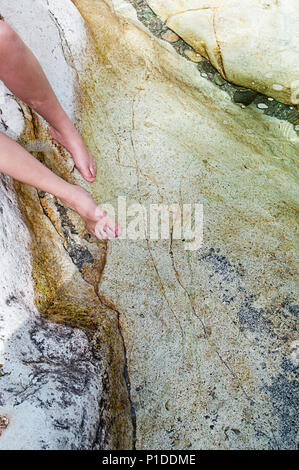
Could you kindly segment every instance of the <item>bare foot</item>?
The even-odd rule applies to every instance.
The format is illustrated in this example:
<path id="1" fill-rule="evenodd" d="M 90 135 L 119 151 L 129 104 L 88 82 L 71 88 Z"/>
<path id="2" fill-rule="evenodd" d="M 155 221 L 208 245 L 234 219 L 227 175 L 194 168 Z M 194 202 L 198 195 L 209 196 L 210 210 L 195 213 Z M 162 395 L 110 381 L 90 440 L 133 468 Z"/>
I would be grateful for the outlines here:
<path id="1" fill-rule="evenodd" d="M 63 134 L 51 126 L 49 131 L 53 139 L 57 141 L 67 149 L 71 154 L 75 164 L 78 170 L 87 181 L 92 182 L 95 180 L 97 170 L 95 161 L 91 154 L 88 151 L 84 143 L 82 138 L 74 126 L 72 125 L 68 131 Z"/>
<path id="2" fill-rule="evenodd" d="M 110 238 L 116 238 L 119 234 L 119 228 L 107 214 L 107 213 L 100 208 L 86 190 L 79 186 L 74 185 L 74 189 L 68 200 L 61 198 L 62 202 L 75 211 L 82 217 L 86 224 L 88 230 L 100 240 L 106 240 Z"/>

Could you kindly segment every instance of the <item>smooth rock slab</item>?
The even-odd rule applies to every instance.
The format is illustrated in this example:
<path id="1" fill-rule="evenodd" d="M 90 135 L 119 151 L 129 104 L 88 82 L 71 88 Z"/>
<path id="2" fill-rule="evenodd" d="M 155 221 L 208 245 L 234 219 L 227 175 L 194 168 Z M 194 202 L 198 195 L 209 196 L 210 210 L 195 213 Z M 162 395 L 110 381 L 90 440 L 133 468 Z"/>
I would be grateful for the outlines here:
<path id="1" fill-rule="evenodd" d="M 136 415 L 136 448 L 141 449 L 268 449 L 296 447 L 296 363 L 292 362 L 296 327 L 295 207 L 298 203 L 296 154 L 298 150 L 298 139 L 293 129 L 286 139 L 281 126 L 282 122 L 263 115 L 258 109 L 243 109 L 231 102 L 227 94 L 200 76 L 196 65 L 182 58 L 165 41 L 156 39 L 137 19 L 136 12 L 128 2 L 75 0 L 76 5 L 93 32 L 98 60 L 81 79 L 87 94 L 93 82 L 93 101 L 85 99 L 82 117 L 91 150 L 98 158 L 103 177 L 92 186 L 95 197 L 117 205 L 118 195 L 127 196 L 127 204 L 140 203 L 148 210 L 152 203 L 204 203 L 204 244 L 199 250 L 186 252 L 183 240 L 168 239 L 155 241 L 147 235 L 145 240 L 120 239 L 110 242 L 106 265 L 99 286 L 100 295 L 113 302 L 119 312 L 127 353 L 132 402 Z"/>
<path id="2" fill-rule="evenodd" d="M 167 26 L 173 30 L 197 51 L 208 59 L 219 72 L 230 82 L 256 90 L 288 104 L 298 104 L 299 74 L 299 36 L 298 32 L 299 16 L 299 5 L 297 0 L 242 0 L 148 0 L 149 6 L 166 22 Z"/>

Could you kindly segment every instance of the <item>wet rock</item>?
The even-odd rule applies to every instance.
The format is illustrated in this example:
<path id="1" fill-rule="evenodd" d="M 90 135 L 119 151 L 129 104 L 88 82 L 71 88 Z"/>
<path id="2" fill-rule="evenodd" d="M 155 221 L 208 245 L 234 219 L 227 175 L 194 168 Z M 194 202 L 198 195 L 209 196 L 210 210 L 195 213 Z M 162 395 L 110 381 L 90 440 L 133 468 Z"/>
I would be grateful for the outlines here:
<path id="1" fill-rule="evenodd" d="M 254 100 L 258 94 L 259 93 L 252 91 L 254 90 L 246 89 L 239 89 L 241 90 L 236 90 L 234 94 L 233 95 L 233 101 L 236 103 L 238 103 L 246 105 L 246 106 L 251 104 Z"/>
<path id="2" fill-rule="evenodd" d="M 216 74 L 214 80 L 215 83 L 220 86 L 224 85 L 226 83 L 224 79 L 220 76 L 222 75 Z"/>
<path id="3" fill-rule="evenodd" d="M 194 62 L 197 63 L 202 61 L 202 57 L 197 53 L 191 49 L 184 49 L 184 55 Z"/>
<path id="4" fill-rule="evenodd" d="M 173 32 L 169 30 L 167 32 L 163 33 L 161 37 L 165 40 L 171 43 L 177 42 L 179 40 L 179 36 Z"/>

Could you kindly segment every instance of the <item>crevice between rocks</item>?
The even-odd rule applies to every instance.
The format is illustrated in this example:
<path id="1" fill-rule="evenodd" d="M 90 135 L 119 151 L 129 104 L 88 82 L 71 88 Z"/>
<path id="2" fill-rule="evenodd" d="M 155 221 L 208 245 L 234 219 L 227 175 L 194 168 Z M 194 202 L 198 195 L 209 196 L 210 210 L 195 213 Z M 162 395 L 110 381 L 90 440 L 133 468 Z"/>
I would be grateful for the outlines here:
<path id="1" fill-rule="evenodd" d="M 246 87 L 237 85 L 228 80 L 221 52 L 221 45 L 215 33 L 215 39 L 217 46 L 214 53 L 217 59 L 220 67 L 218 72 L 215 67 L 205 44 L 201 45 L 203 53 L 199 62 L 195 64 L 200 75 L 228 94 L 231 100 L 240 107 L 245 108 L 251 104 L 256 107 L 262 103 L 267 106 L 262 111 L 265 115 L 270 116 L 289 123 L 293 126 L 299 136 L 299 131 L 295 128 L 299 123 L 299 107 L 285 104 L 273 99 L 269 101 L 268 96 Z M 214 21 L 217 11 L 221 5 L 214 7 L 199 8 L 192 10 L 187 10 L 170 16 L 164 20 L 153 11 L 146 0 L 128 0 L 135 9 L 139 21 L 157 38 L 162 39 L 165 32 L 171 30 L 169 26 L 169 19 L 175 16 L 181 15 L 188 11 L 214 10 Z M 192 62 L 188 55 L 188 52 L 198 53 L 193 47 L 180 37 L 179 40 L 170 44 L 175 51 L 185 59 Z M 213 28 L 215 32 L 215 22 Z M 289 131 L 285 130 L 286 134 Z"/>

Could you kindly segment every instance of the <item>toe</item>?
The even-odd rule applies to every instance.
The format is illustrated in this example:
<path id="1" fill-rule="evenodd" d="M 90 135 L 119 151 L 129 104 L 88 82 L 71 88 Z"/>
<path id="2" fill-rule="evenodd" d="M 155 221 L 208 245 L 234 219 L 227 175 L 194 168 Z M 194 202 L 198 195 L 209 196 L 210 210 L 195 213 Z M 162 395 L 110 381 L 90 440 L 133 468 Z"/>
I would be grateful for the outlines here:
<path id="1" fill-rule="evenodd" d="M 113 220 L 112 220 L 108 217 L 107 216 L 104 220 L 105 225 L 107 233 L 111 234 L 111 236 L 115 236 L 117 228 L 117 226 Z"/>
<path id="2" fill-rule="evenodd" d="M 95 178 L 97 173 L 97 167 L 95 162 L 93 158 L 89 168 L 91 174 L 93 178 Z"/>
<path id="3" fill-rule="evenodd" d="M 106 233 L 104 231 L 103 227 L 98 224 L 97 224 L 95 228 L 95 234 L 98 239 L 103 240 L 107 239 L 108 238 Z"/>
<path id="4" fill-rule="evenodd" d="M 109 217 L 107 213 L 98 206 L 97 206 L 95 214 L 98 219 L 99 219 L 96 225 L 96 229 L 95 230 L 102 236 L 103 234 L 106 235 L 106 239 L 111 238 L 115 238 L 117 237 L 119 233 L 119 229 L 116 223 Z"/>
<path id="5" fill-rule="evenodd" d="M 90 182 L 94 182 L 95 181 L 95 177 L 92 175 L 90 176 L 89 176 L 85 179 Z"/>
<path id="6" fill-rule="evenodd" d="M 86 180 L 90 182 L 94 181 L 95 178 L 91 170 L 87 167 L 88 168 L 78 168 L 78 169 L 82 175 Z"/>
<path id="7" fill-rule="evenodd" d="M 115 238 L 116 234 L 115 236 L 115 230 L 114 230 L 108 226 L 106 226 L 105 229 L 106 232 L 109 237 Z"/>
<path id="8" fill-rule="evenodd" d="M 94 177 L 90 177 L 88 178 L 84 178 L 89 182 L 94 182 L 95 180 L 95 178 Z"/>
<path id="9" fill-rule="evenodd" d="M 93 169 L 88 168 L 87 172 L 86 170 L 86 175 L 89 180 L 94 180 L 95 178 L 95 176 L 92 170 Z"/>
<path id="10" fill-rule="evenodd" d="M 107 217 L 107 213 L 98 206 L 97 206 L 95 211 L 95 215 L 94 213 L 96 219 L 103 219 L 106 215 Z"/>

